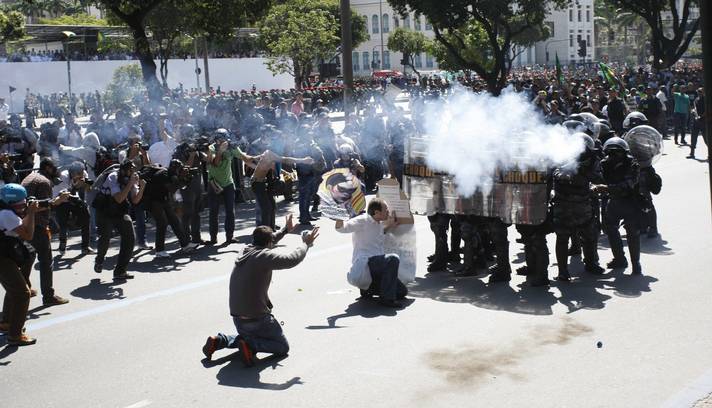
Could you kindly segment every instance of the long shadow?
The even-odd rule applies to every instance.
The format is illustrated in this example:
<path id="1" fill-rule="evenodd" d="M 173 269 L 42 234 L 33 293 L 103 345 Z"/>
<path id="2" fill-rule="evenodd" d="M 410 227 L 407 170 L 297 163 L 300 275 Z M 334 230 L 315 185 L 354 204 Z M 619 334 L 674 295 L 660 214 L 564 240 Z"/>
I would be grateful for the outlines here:
<path id="1" fill-rule="evenodd" d="M 641 236 L 641 252 L 647 254 L 666 255 L 674 255 L 675 252 L 667 245 L 668 241 L 664 240 L 659 234 L 656 238 L 648 238 L 644 236 Z"/>
<path id="2" fill-rule="evenodd" d="M 5 361 L 10 355 L 14 353 L 18 350 L 18 346 L 12 346 L 6 345 L 6 336 L 0 336 L 0 346 L 6 346 L 0 350 L 0 366 L 7 366 L 13 361 Z"/>
<path id="3" fill-rule="evenodd" d="M 311 325 L 306 327 L 306 329 L 315 330 L 337 328 L 343 328 L 348 326 L 340 326 L 336 325 L 337 320 L 357 316 L 365 318 L 373 318 L 383 316 L 396 316 L 398 309 L 388 308 L 380 305 L 372 299 L 358 298 L 345 309 L 343 313 L 338 314 L 327 317 L 327 325 Z M 404 308 L 412 304 L 416 300 L 412 299 L 405 299 L 403 304 Z"/>
<path id="4" fill-rule="evenodd" d="M 116 287 L 114 281 L 106 282 L 101 282 L 101 278 L 95 278 L 90 280 L 89 284 L 85 286 L 79 287 L 69 293 L 73 296 L 86 299 L 97 300 L 124 299 L 125 297 L 122 288 Z"/>
<path id="5" fill-rule="evenodd" d="M 209 365 L 204 362 L 204 366 L 212 366 L 224 364 L 226 362 L 228 363 L 221 367 L 216 376 L 219 385 L 243 388 L 250 388 L 277 391 L 285 390 L 297 384 L 303 384 L 300 377 L 294 377 L 282 383 L 266 383 L 261 381 L 260 377 L 260 373 L 270 366 L 274 370 L 282 364 L 278 363 L 287 356 L 272 356 L 261 359 L 256 359 L 254 367 L 245 367 L 238 357 L 236 352 L 230 355 L 221 359 L 213 361 Z"/>

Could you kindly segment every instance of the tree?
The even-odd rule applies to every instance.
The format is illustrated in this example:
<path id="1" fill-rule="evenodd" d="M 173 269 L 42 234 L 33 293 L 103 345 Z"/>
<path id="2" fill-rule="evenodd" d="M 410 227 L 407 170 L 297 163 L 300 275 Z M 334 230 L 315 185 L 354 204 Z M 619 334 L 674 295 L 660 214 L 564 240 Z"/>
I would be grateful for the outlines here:
<path id="1" fill-rule="evenodd" d="M 426 37 L 422 32 L 408 30 L 399 26 L 389 35 L 387 46 L 390 50 L 403 53 L 404 65 L 410 67 L 420 78 L 420 74 L 415 67 L 414 60 L 415 55 L 423 52 L 432 50 L 431 40 Z"/>
<path id="2" fill-rule="evenodd" d="M 80 13 L 76 14 L 67 14 L 54 18 L 39 18 L 39 24 L 56 25 L 69 25 L 92 26 L 107 26 L 108 22 L 104 20 L 85 13 Z"/>
<path id="3" fill-rule="evenodd" d="M 516 53 L 512 51 L 515 45 L 525 47 L 548 37 L 549 33 L 544 21 L 550 7 L 562 7 L 570 2 L 566 0 L 553 0 L 549 1 L 533 0 L 389 0 L 390 4 L 402 15 L 412 11 L 427 18 L 432 25 L 436 40 L 433 52 L 441 66 L 475 71 L 486 83 L 490 94 L 497 96 L 505 86 Z"/>
<path id="4" fill-rule="evenodd" d="M 261 40 L 269 55 L 267 66 L 274 74 L 287 73 L 294 77 L 296 89 L 301 89 L 302 84 L 311 72 L 315 61 L 322 60 L 329 60 L 336 54 L 340 41 L 340 22 L 338 0 L 295 0 L 274 6 L 259 27 Z M 352 9 L 352 43 L 355 47 L 367 37 L 366 24 L 362 17 L 357 14 Z"/>
<path id="5" fill-rule="evenodd" d="M 130 102 L 135 98 L 146 93 L 146 88 L 142 83 L 142 70 L 140 66 L 135 64 L 130 64 L 119 67 L 114 71 L 111 82 L 108 85 L 104 97 L 105 104 L 108 110 L 117 110 L 122 106 Z"/>
<path id="6" fill-rule="evenodd" d="M 682 9 L 677 8 L 681 0 L 606 0 L 611 4 L 621 8 L 639 16 L 647 23 L 651 31 L 651 49 L 653 56 L 652 67 L 658 70 L 663 70 L 669 68 L 677 62 L 687 50 L 692 40 L 698 31 L 700 22 L 700 18 L 691 18 L 690 13 L 692 7 L 699 6 L 699 0 L 682 0 Z M 670 19 L 665 18 L 669 13 Z"/>
<path id="7" fill-rule="evenodd" d="M 9 41 L 13 41 L 21 39 L 26 35 L 23 15 L 17 11 L 7 11 L 0 9 L 0 43 L 4 44 Z"/>

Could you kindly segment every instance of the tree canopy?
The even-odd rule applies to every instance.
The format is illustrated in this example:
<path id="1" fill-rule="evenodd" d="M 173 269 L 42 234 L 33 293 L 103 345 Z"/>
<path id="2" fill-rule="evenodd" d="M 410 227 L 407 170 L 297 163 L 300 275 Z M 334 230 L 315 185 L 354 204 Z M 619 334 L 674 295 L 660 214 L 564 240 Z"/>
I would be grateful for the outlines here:
<path id="1" fill-rule="evenodd" d="M 651 49 L 653 56 L 652 66 L 657 69 L 667 69 L 676 63 L 687 50 L 700 25 L 700 19 L 691 17 L 691 8 L 699 5 L 699 0 L 673 0 L 606 0 L 612 5 L 638 15 L 645 20 L 651 30 Z M 670 20 L 666 17 L 669 12 Z M 677 8 L 680 3 L 682 8 Z"/>
<path id="2" fill-rule="evenodd" d="M 432 51 L 432 41 L 421 32 L 417 31 L 412 31 L 398 26 L 389 36 L 387 45 L 388 49 L 402 53 L 404 59 L 405 65 L 410 67 L 418 76 L 420 75 L 415 66 L 414 61 L 414 55 L 427 51 Z"/>
<path id="3" fill-rule="evenodd" d="M 11 10 L 4 10 L 0 9 L 0 43 L 5 43 L 9 41 L 19 40 L 26 35 L 23 15 L 20 12 Z"/>
<path id="4" fill-rule="evenodd" d="M 553 0 L 549 1 L 533 0 L 389 0 L 390 4 L 402 15 L 412 11 L 427 18 L 432 25 L 436 41 L 433 51 L 441 66 L 453 69 L 465 69 L 474 71 L 487 83 L 488 91 L 494 95 L 499 95 L 504 87 L 515 55 L 512 51 L 514 45 L 528 46 L 549 36 L 544 20 L 551 7 L 562 7 L 570 2 L 566 0 Z"/>

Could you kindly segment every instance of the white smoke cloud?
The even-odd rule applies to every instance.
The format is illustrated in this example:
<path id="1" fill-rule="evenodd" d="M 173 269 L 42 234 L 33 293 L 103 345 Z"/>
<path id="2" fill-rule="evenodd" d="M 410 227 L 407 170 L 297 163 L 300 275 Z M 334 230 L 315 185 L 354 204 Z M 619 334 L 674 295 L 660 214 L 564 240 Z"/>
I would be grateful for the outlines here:
<path id="1" fill-rule="evenodd" d="M 425 110 L 425 130 L 429 139 L 428 146 L 427 165 L 432 169 L 453 175 L 459 192 L 462 196 L 470 196 L 477 191 L 488 191 L 495 171 L 503 169 L 517 170 L 545 169 L 564 164 L 576 159 L 585 147 L 581 138 L 573 137 L 563 126 L 547 124 L 524 95 L 507 90 L 499 97 L 493 97 L 487 94 L 477 94 L 460 88 L 453 97 L 427 104 Z"/>

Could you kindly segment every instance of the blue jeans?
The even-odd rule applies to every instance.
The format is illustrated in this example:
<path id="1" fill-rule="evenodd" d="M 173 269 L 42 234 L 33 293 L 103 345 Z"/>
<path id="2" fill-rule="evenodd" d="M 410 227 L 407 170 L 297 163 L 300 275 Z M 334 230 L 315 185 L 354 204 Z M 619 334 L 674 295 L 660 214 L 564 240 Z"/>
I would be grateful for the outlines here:
<path id="1" fill-rule="evenodd" d="M 374 256 L 369 258 L 368 265 L 372 279 L 372 282 L 368 290 L 369 293 L 377 295 L 383 299 L 388 300 L 403 299 L 407 294 L 407 288 L 398 278 L 399 258 L 397 254 L 386 254 L 384 255 Z"/>
<path id="2" fill-rule="evenodd" d="M 287 340 L 283 333 L 280 323 L 275 319 L 273 315 L 269 314 L 260 318 L 254 319 L 246 320 L 233 317 L 233 321 L 236 327 L 238 335 L 227 335 L 222 333 L 218 333 L 217 349 L 230 348 L 239 348 L 238 338 L 241 338 L 245 340 L 253 353 L 262 352 L 270 353 L 278 355 L 286 355 L 289 351 L 289 345 Z"/>
<path id="3" fill-rule="evenodd" d="M 311 218 L 311 215 L 309 211 L 312 199 L 318 187 L 317 182 L 318 178 L 312 175 L 310 176 L 304 176 L 300 177 L 298 186 L 299 198 L 299 222 L 309 222 Z"/>
<path id="4" fill-rule="evenodd" d="M 223 187 L 222 193 L 216 194 L 209 186 L 208 191 L 209 217 L 209 229 L 211 240 L 217 240 L 218 230 L 218 219 L 220 203 L 222 201 L 225 208 L 225 228 L 226 240 L 232 240 L 235 226 L 234 206 L 235 204 L 235 189 L 234 184 L 231 183 Z"/>

